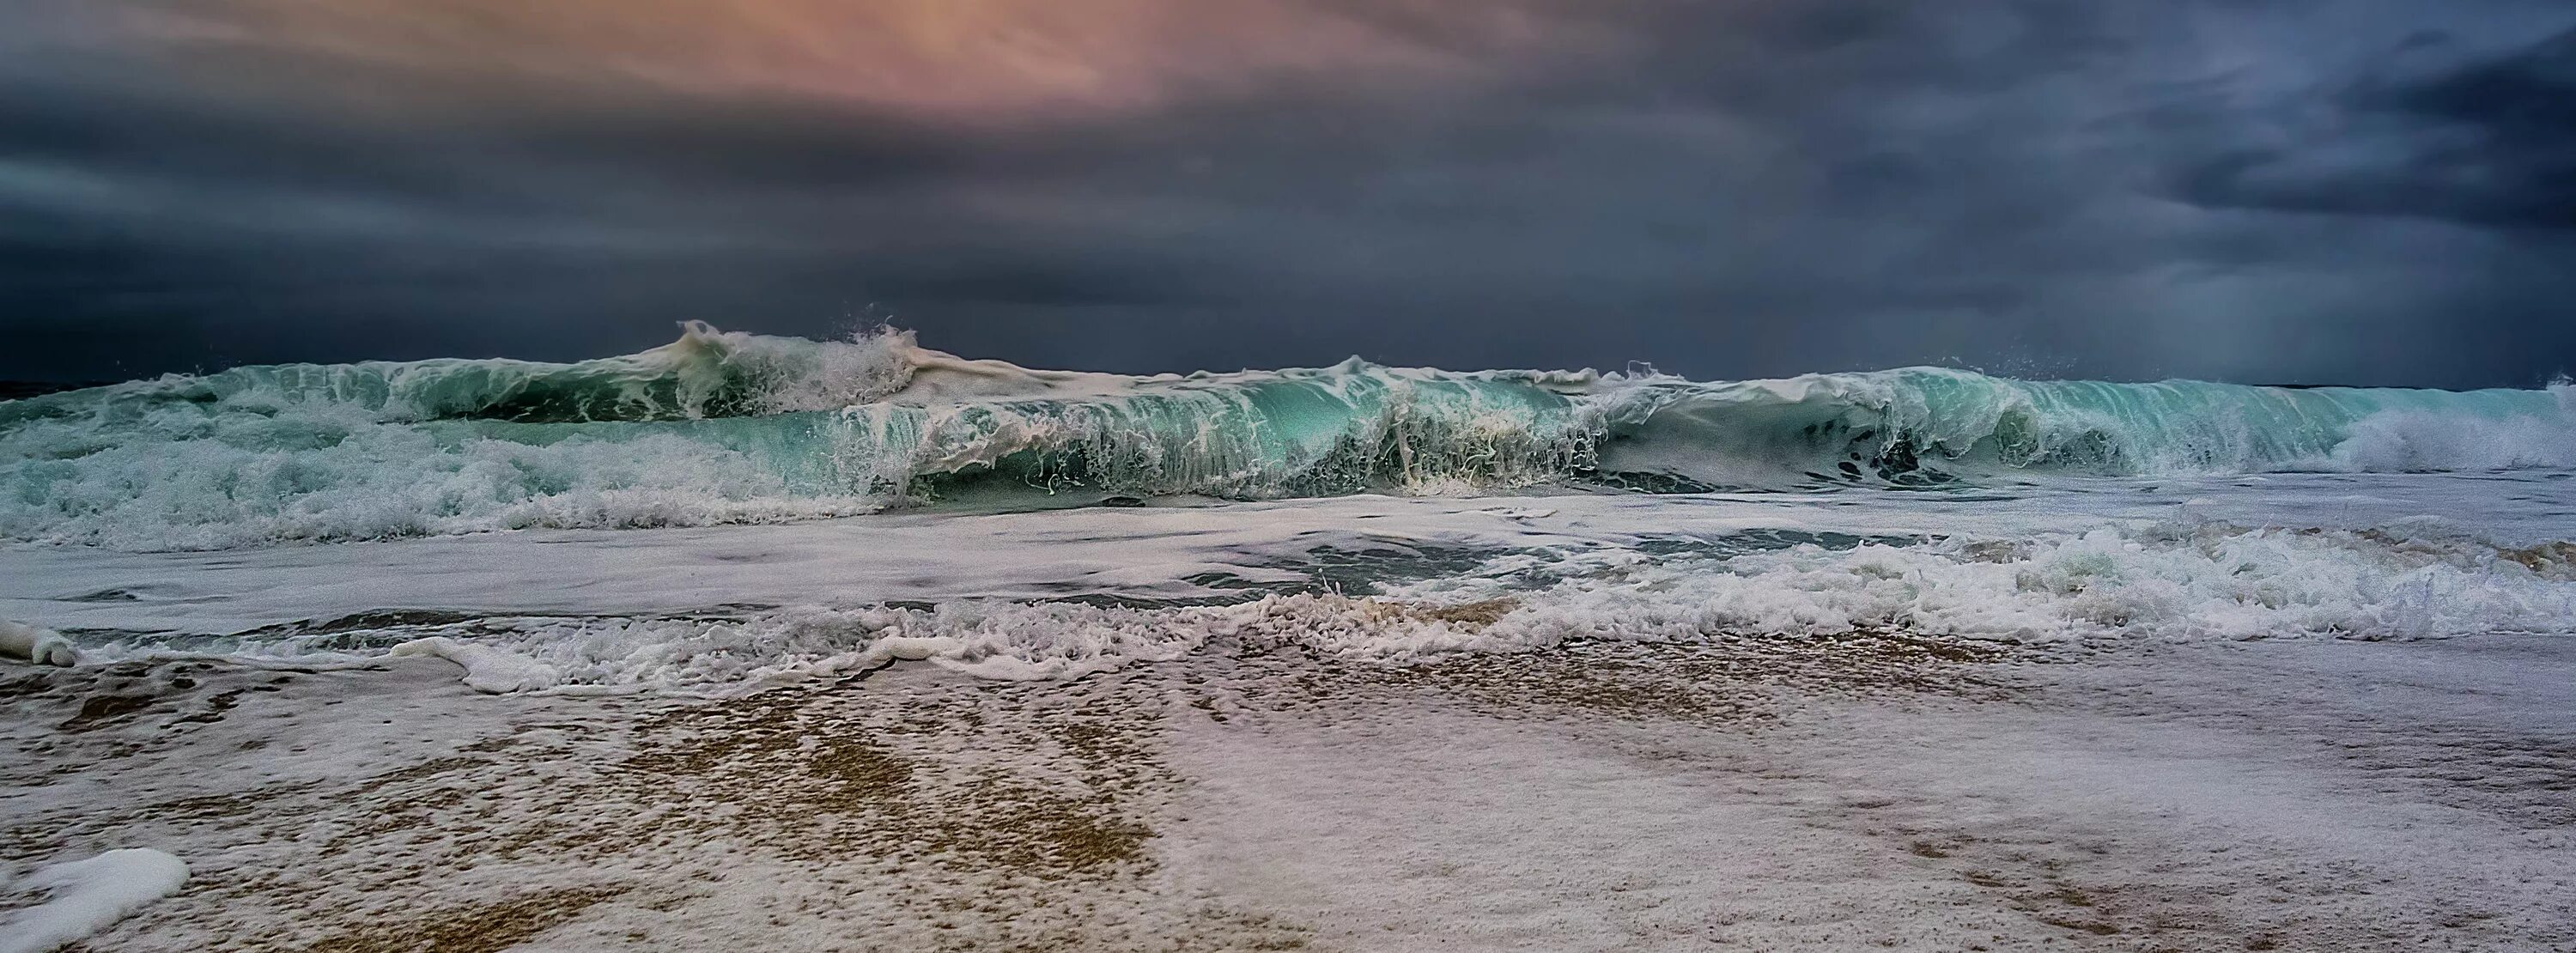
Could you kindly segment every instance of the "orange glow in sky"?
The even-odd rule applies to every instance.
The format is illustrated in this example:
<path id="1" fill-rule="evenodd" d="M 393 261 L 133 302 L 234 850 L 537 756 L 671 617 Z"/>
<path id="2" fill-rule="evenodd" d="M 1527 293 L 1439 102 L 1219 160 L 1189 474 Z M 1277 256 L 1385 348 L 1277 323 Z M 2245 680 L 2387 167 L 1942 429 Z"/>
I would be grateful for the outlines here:
<path id="1" fill-rule="evenodd" d="M 1122 111 L 1300 74 L 1351 82 L 1431 83 L 1472 79 L 1489 56 L 1525 54 L 1557 41 L 1532 4 L 1378 4 L 1275 0 L 567 0 L 221 0 L 159 6 L 135 15 L 137 24 L 173 42 L 284 49 L 434 70 L 647 83 L 688 91 L 812 96 L 971 117 L 1061 109 Z"/>

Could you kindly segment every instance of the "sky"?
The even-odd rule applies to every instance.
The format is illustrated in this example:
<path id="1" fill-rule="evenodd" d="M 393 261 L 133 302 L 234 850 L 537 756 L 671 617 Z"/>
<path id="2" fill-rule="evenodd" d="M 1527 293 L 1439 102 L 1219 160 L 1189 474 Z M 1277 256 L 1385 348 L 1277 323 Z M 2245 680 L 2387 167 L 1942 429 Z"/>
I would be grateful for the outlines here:
<path id="1" fill-rule="evenodd" d="M 566 360 L 649 348 L 692 318 L 730 329 L 822 337 L 890 321 L 939 349 L 1039 366 L 1141 372 L 1330 364 L 1345 357 L 1455 368 L 1651 365 L 1706 380 L 1937 363 L 2023 377 L 2530 387 L 2576 368 L 2576 4 L 2514 0 L 742 0 L 17 0 L 0 6 L 0 337 L 0 378 L 100 380 L 255 363 L 473 356 Z"/>

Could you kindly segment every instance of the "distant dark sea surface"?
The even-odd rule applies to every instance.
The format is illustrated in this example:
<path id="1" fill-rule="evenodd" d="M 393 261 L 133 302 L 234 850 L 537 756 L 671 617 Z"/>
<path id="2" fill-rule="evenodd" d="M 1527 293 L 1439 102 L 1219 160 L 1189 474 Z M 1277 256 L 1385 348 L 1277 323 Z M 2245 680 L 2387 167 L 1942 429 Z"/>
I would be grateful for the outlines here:
<path id="1" fill-rule="evenodd" d="M 16 400 L 55 392 L 100 386 L 111 382 L 60 382 L 36 381 L 0 380 L 0 400 Z"/>

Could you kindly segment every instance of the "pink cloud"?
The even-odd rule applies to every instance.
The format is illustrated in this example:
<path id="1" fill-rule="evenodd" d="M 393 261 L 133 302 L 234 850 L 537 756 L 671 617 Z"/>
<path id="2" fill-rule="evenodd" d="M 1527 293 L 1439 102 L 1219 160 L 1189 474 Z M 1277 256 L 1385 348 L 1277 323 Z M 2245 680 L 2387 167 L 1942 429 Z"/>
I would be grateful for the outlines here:
<path id="1" fill-rule="evenodd" d="M 130 26 L 164 43 L 303 52 L 431 70 L 590 82 L 643 83 L 693 92 L 770 94 L 835 99 L 971 119 L 1065 110 L 1126 111 L 1279 81 L 1327 81 L 1343 85 L 1471 83 L 1510 67 L 1599 40 L 1555 15 L 1574 6 L 1552 0 L 1363 4 L 1308 0 L 761 0 L 720 4 L 679 0 L 439 0 L 202 0 L 153 8 L 128 18 Z"/>

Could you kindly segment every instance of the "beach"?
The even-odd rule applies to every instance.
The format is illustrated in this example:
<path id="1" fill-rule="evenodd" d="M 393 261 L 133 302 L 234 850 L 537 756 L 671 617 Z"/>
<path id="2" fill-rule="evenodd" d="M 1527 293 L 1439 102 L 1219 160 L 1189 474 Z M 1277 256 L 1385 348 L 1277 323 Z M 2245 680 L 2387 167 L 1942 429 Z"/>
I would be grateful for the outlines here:
<path id="1" fill-rule="evenodd" d="M 2576 770 L 2565 640 L 2507 636 L 2420 643 L 2284 642 L 2042 653 L 1893 633 L 1684 646 L 1575 645 L 1547 654 L 1391 666 L 1268 653 L 1154 664 L 1066 683 L 995 684 L 912 663 L 723 700 L 481 695 L 460 685 L 452 663 L 416 657 L 334 669 L 180 661 L 10 673 L 9 856 L 37 858 L 147 842 L 191 860 L 192 886 L 86 942 L 93 950 L 709 949 L 1031 949 L 2550 949 L 2576 940 L 2568 828 Z"/>

